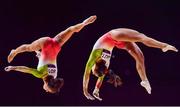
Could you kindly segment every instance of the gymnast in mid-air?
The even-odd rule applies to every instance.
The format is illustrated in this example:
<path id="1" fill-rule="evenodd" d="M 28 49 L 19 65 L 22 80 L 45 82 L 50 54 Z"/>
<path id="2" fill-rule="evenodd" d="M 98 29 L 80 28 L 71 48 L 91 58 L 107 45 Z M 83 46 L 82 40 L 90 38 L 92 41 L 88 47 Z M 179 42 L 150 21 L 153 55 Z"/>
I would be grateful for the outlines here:
<path id="1" fill-rule="evenodd" d="M 53 38 L 49 37 L 43 37 L 37 40 L 36 40 L 30 44 L 24 44 L 20 46 L 15 49 L 12 49 L 8 57 L 8 62 L 10 63 L 14 58 L 17 54 L 25 52 L 35 52 L 38 54 L 36 55 L 39 59 L 39 62 L 37 68 L 38 69 L 31 68 L 24 66 L 9 66 L 5 67 L 5 71 L 17 71 L 34 75 L 36 77 L 42 79 L 44 83 L 43 88 L 46 92 L 52 93 L 56 93 L 59 92 L 64 83 L 64 80 L 61 78 L 57 78 L 57 72 L 58 72 L 56 59 L 58 54 L 61 50 L 61 48 L 67 41 L 75 32 L 78 32 L 87 25 L 91 24 L 92 23 L 96 20 L 96 16 L 95 15 L 88 18 L 81 23 L 71 26 L 58 34 Z"/>
<path id="2" fill-rule="evenodd" d="M 118 28 L 110 31 L 105 34 L 96 41 L 86 65 L 83 80 L 83 92 L 86 98 L 91 100 L 95 100 L 95 98 L 101 101 L 102 99 L 99 95 L 99 91 L 105 76 L 109 71 L 110 60 L 112 53 L 113 48 L 115 47 L 126 50 L 135 60 L 136 62 L 136 68 L 139 75 L 141 79 L 141 83 L 140 81 L 141 86 L 145 88 L 148 93 L 151 94 L 151 87 L 147 77 L 146 74 L 144 59 L 144 56 L 142 52 L 136 43 L 136 42 L 140 42 L 149 47 L 158 48 L 165 52 L 169 50 L 171 50 L 177 52 L 179 51 L 173 46 L 166 43 L 161 42 L 147 36 L 146 35 L 135 30 L 130 29 L 126 28 Z M 93 97 L 88 91 L 88 86 L 91 72 L 92 70 L 92 74 L 98 77 L 93 93 Z"/>

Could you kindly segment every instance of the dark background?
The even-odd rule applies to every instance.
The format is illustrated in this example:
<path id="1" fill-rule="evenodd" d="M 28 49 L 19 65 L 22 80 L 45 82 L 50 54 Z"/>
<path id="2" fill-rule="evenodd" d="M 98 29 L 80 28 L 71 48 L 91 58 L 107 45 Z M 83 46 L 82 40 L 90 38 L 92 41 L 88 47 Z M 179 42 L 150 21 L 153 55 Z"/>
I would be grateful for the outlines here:
<path id="1" fill-rule="evenodd" d="M 163 53 L 160 49 L 150 48 L 138 42 L 138 44 L 144 53 L 147 73 L 150 82 L 152 86 L 152 94 L 148 95 L 144 88 L 140 87 L 140 80 L 135 67 L 135 62 L 129 54 L 122 50 L 114 49 L 114 58 L 112 58 L 110 67 L 121 77 L 124 83 L 121 87 L 116 88 L 106 82 L 105 81 L 101 89 L 100 95 L 103 99 L 103 102 L 95 101 L 89 101 L 83 96 L 82 87 L 82 82 L 85 65 L 95 41 L 103 34 L 112 29 L 122 27 L 130 28 L 134 29 L 160 41 L 166 42 L 175 46 L 178 48 L 180 47 L 180 11 L 179 13 L 180 7 L 178 1 L 168 0 L 157 1 L 145 0 L 75 0 L 2 0 L 0 3 L 0 54 L 0 61 L 1 65 L 0 70 L 0 105 L 80 105 L 180 105 L 180 67 L 179 69 L 180 59 L 179 53 L 168 51 L 167 53 Z M 61 52 L 58 57 L 58 76 L 64 78 L 65 84 L 59 95 L 52 95 L 45 92 L 42 87 L 43 83 L 41 80 L 30 75 L 17 72 L 13 72 L 7 73 L 3 70 L 5 66 L 12 65 L 24 65 L 36 68 L 38 59 L 35 57 L 35 53 L 25 53 L 17 55 L 11 64 L 7 63 L 6 59 L 11 49 L 15 48 L 20 45 L 25 43 L 29 43 L 43 36 L 48 36 L 53 37 L 58 33 L 70 26 L 79 23 L 89 16 L 95 14 L 98 18 L 96 22 L 86 27 L 80 32 L 75 34 L 63 47 Z M 89 89 L 92 94 L 96 78 L 92 75 Z"/>

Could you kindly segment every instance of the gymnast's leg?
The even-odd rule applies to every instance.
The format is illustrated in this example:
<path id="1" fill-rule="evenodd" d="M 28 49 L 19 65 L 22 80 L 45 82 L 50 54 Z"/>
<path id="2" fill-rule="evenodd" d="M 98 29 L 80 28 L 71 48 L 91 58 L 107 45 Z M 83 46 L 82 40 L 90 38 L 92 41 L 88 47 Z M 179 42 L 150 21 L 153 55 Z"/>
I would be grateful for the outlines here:
<path id="1" fill-rule="evenodd" d="M 136 68 L 141 79 L 142 80 L 141 85 L 146 89 L 149 94 L 151 94 L 151 87 L 149 83 L 148 78 L 147 78 L 145 69 L 144 56 L 142 52 L 138 46 L 134 43 L 129 42 L 125 44 L 127 45 L 126 46 L 125 50 L 127 50 L 130 55 L 135 59 L 136 63 Z"/>

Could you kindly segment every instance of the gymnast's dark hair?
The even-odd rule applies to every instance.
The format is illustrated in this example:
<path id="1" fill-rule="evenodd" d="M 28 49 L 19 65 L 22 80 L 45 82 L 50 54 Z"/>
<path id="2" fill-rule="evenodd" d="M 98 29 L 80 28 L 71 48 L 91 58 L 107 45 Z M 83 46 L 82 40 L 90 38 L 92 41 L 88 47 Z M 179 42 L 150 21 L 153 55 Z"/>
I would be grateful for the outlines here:
<path id="1" fill-rule="evenodd" d="M 60 92 L 61 87 L 64 85 L 64 80 L 61 78 L 55 78 L 54 80 L 54 77 L 50 75 L 49 75 L 45 78 L 45 82 L 46 81 L 49 88 L 51 89 L 53 93 L 57 93 Z"/>
<path id="2" fill-rule="evenodd" d="M 107 70 L 107 67 L 105 65 L 106 61 L 100 58 L 96 60 L 95 65 L 96 63 L 95 70 L 97 73 L 100 78 L 103 74 L 105 74 Z"/>

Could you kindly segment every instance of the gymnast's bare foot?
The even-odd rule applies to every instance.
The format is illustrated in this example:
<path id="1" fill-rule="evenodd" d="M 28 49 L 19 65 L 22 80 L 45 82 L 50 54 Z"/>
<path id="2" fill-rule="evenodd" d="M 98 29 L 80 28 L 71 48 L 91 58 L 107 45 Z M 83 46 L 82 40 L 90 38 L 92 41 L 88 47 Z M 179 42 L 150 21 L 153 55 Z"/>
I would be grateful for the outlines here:
<path id="1" fill-rule="evenodd" d="M 142 87 L 144 87 L 148 93 L 149 94 L 151 94 L 151 88 L 150 84 L 148 80 L 143 80 L 145 81 L 141 81 L 141 83 L 140 83 Z"/>
<path id="2" fill-rule="evenodd" d="M 171 50 L 177 52 L 179 51 L 175 48 L 175 47 L 171 45 L 168 45 L 161 50 L 164 52 L 168 52 L 166 51 Z"/>
<path id="3" fill-rule="evenodd" d="M 93 23 L 97 18 L 97 17 L 98 16 L 95 15 L 91 16 L 82 22 L 85 24 L 86 25 Z"/>
<path id="4" fill-rule="evenodd" d="M 16 53 L 14 49 L 12 49 L 8 57 L 8 61 L 9 63 L 13 60 L 16 55 Z"/>

